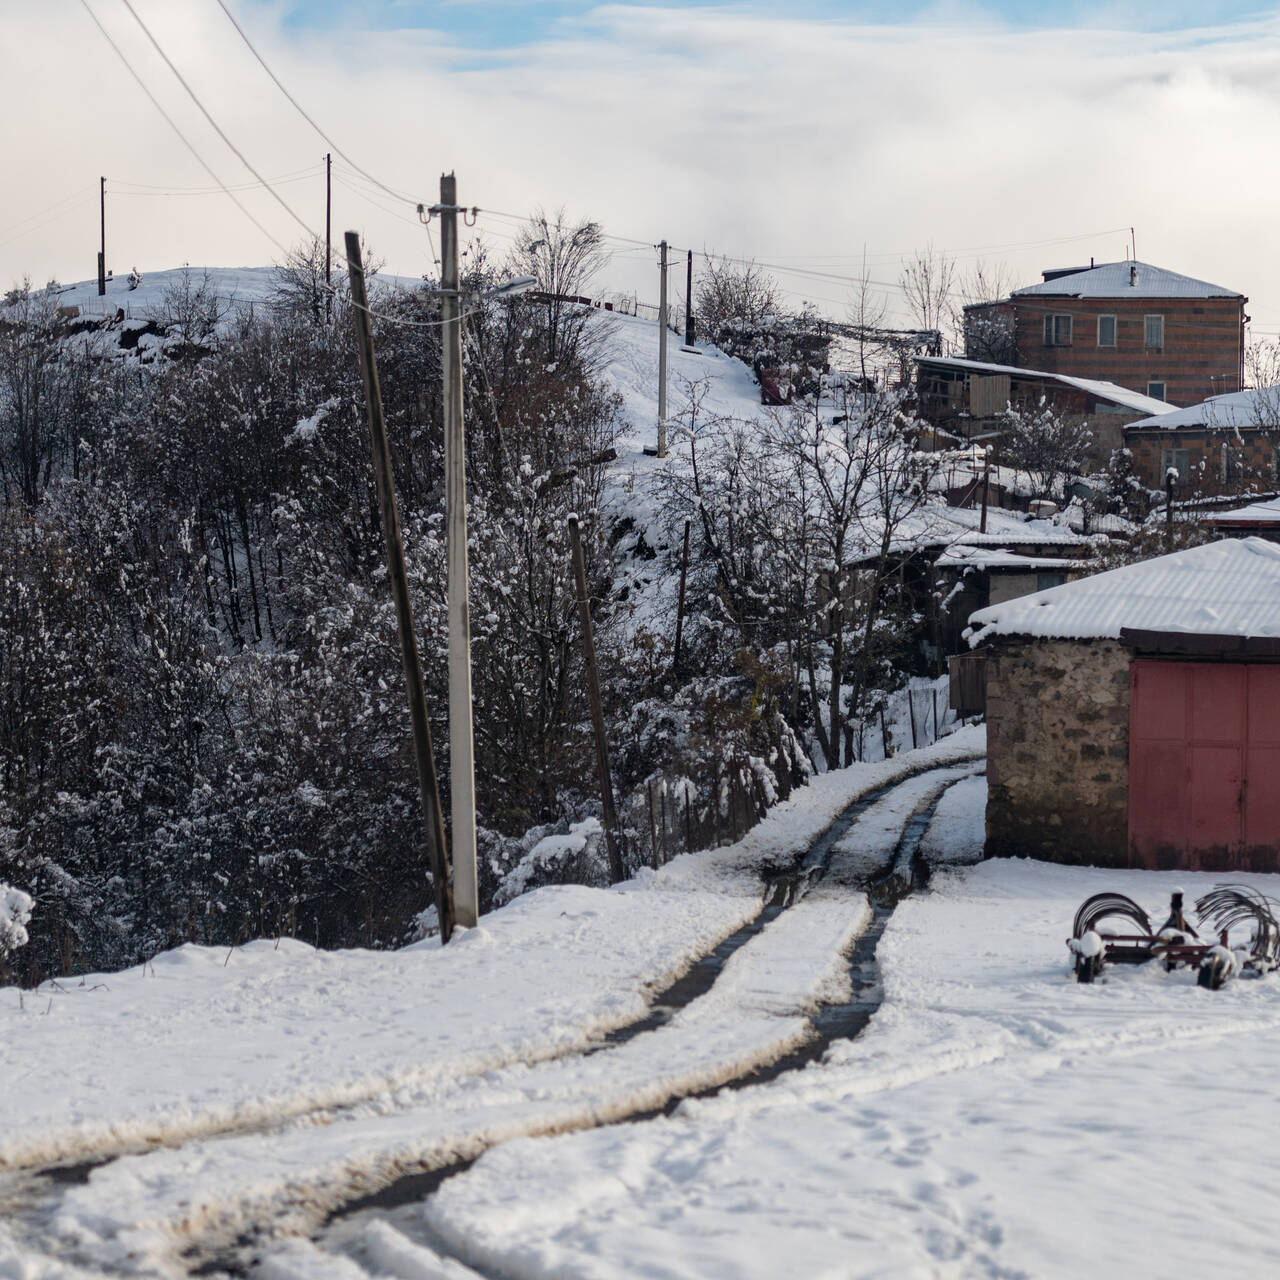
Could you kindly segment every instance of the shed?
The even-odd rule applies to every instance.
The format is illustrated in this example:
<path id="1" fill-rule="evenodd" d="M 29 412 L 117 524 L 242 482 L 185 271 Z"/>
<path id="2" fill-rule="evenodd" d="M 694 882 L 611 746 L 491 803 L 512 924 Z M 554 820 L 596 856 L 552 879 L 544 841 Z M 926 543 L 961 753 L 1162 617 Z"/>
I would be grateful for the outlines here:
<path id="1" fill-rule="evenodd" d="M 1254 537 L 1213 543 L 1099 574 L 981 610 L 971 617 L 970 644 L 985 647 L 988 737 L 987 852 L 1095 865 L 1275 872 L 1280 865 L 1280 546 Z"/>

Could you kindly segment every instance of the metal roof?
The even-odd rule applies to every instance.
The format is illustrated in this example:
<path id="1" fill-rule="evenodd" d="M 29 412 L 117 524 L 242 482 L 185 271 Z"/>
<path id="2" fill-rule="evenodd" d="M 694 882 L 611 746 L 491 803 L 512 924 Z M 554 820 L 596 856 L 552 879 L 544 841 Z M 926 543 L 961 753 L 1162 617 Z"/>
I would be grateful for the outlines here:
<path id="1" fill-rule="evenodd" d="M 1116 298 L 1129 297 L 1244 298 L 1239 292 L 1148 264 L 1132 260 L 1102 264 L 1013 291 L 1011 297 L 1049 296 Z"/>
<path id="2" fill-rule="evenodd" d="M 1154 416 L 1171 412 L 1175 407 L 1160 400 L 1107 381 L 1086 379 L 1062 374 L 971 360 L 958 357 L 916 357 L 916 363 L 951 368 L 961 372 L 1003 374 L 1024 379 L 1040 379 L 1065 385 L 1082 391 L 1098 399 L 1107 401 L 1132 410 Z"/>
<path id="3" fill-rule="evenodd" d="M 1095 575 L 977 611 L 970 617 L 969 638 L 973 646 L 992 636 L 1007 635 L 1069 639 L 1118 639 L 1122 629 L 1250 637 L 1280 637 L 1280 546 L 1258 538 L 1219 541 Z"/>
<path id="4" fill-rule="evenodd" d="M 1161 430 L 1209 427 L 1213 429 L 1252 428 L 1280 426 L 1280 385 L 1261 388 L 1256 388 L 1213 396 L 1197 404 L 1131 423 L 1127 429 L 1151 428 Z"/>

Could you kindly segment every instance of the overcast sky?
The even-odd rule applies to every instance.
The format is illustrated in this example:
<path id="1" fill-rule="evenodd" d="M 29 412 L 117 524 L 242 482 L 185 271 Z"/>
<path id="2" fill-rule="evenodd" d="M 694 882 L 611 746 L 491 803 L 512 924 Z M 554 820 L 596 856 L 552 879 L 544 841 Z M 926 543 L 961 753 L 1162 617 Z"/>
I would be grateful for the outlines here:
<path id="1" fill-rule="evenodd" d="M 777 4 L 592 5 L 564 0 L 311 0 L 226 0 L 268 64 L 353 161 L 408 200 L 398 201 L 335 161 L 334 228 L 358 227 L 393 271 L 413 276 L 430 270 L 431 253 L 410 201 L 436 199 L 441 170 L 457 170 L 460 199 L 488 211 L 477 224 L 498 252 L 509 245 L 513 219 L 538 205 L 596 219 L 621 242 L 607 283 L 656 299 L 655 241 L 777 263 L 782 284 L 835 315 L 849 304 L 849 278 L 865 271 L 883 290 L 893 319 L 909 319 L 896 286 L 902 258 L 929 243 L 969 264 L 1005 263 L 1015 284 L 1035 283 L 1042 268 L 1124 258 L 1135 227 L 1137 257 L 1247 293 L 1256 337 L 1280 335 L 1280 178 L 1280 15 L 1236 2 L 1150 5 L 1066 3 L 1053 8 L 1060 26 L 1046 26 L 1044 4 L 802 0 L 780 18 Z M 98 244 L 98 175 L 107 175 L 108 263 L 115 270 L 269 264 L 324 219 L 322 141 L 273 85 L 214 0 L 131 0 L 217 122 L 302 221 L 259 190 L 236 191 L 266 235 L 212 183 L 94 26 L 87 3 L 217 177 L 237 189 L 253 179 L 187 97 L 120 0 L 3 0 L 0 76 L 6 86 L 6 181 L 0 185 L 0 283 L 90 278 Z"/>

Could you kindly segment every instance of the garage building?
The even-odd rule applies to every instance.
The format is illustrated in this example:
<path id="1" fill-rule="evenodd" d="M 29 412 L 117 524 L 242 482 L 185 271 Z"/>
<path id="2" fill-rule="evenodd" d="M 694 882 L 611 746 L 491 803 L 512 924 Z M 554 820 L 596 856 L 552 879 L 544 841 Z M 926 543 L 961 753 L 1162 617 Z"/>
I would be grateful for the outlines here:
<path id="1" fill-rule="evenodd" d="M 1255 538 L 1217 542 L 1100 574 L 981 610 L 971 617 L 970 643 L 985 650 L 988 757 L 987 853 L 1096 865 L 1275 872 L 1280 869 L 1280 546 Z"/>

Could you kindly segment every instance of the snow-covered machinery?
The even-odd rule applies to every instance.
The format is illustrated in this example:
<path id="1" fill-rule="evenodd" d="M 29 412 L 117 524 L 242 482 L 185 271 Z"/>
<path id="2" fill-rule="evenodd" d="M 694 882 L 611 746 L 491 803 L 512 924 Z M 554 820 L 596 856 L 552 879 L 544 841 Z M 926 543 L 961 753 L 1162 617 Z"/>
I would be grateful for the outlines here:
<path id="1" fill-rule="evenodd" d="M 1216 935 L 1216 941 L 1205 941 L 1184 917 L 1183 889 L 1172 892 L 1169 919 L 1156 931 L 1145 911 L 1131 899 L 1118 893 L 1101 893 L 1088 898 L 1077 911 L 1068 945 L 1078 983 L 1094 983 L 1107 964 L 1143 964 L 1157 959 L 1170 971 L 1180 967 L 1197 968 L 1199 986 L 1217 990 L 1233 976 L 1260 976 L 1280 967 L 1280 928 L 1273 909 L 1277 904 L 1249 885 L 1221 884 L 1195 901 L 1195 911 L 1201 927 Z M 1230 930 L 1248 926 L 1248 943 L 1233 948 L 1229 940 Z M 1115 921 L 1126 921 L 1133 927 L 1126 932 Z"/>

